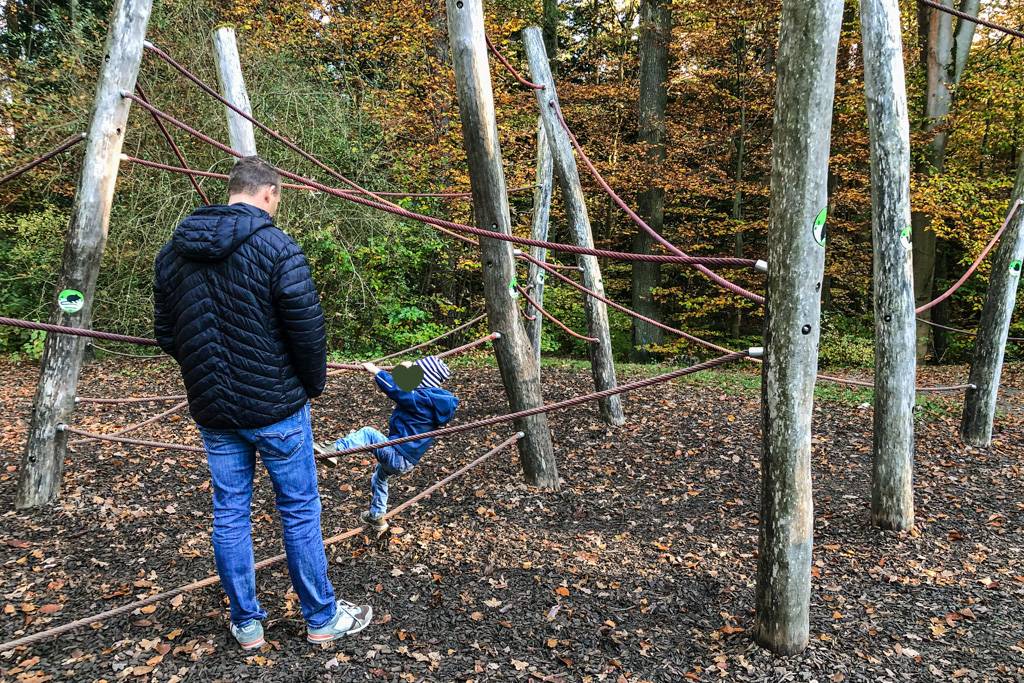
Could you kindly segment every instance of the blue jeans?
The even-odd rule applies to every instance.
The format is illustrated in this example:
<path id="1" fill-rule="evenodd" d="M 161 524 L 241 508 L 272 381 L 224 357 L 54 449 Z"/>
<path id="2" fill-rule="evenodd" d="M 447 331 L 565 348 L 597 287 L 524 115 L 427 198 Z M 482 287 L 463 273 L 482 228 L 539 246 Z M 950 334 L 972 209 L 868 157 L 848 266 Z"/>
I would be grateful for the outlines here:
<path id="1" fill-rule="evenodd" d="M 369 510 L 371 515 L 378 518 L 384 515 L 387 509 L 389 485 L 387 478 L 404 474 L 412 470 L 415 465 L 411 464 L 395 447 L 387 446 L 373 451 L 378 462 L 371 480 L 371 500 Z M 336 441 L 334 446 L 339 450 L 344 450 L 350 448 L 384 442 L 388 439 L 379 431 L 371 427 L 364 427 Z"/>
<path id="2" fill-rule="evenodd" d="M 271 479 L 282 524 L 289 574 L 307 624 L 314 628 L 322 627 L 334 618 L 336 610 L 335 594 L 327 573 L 327 565 L 320 520 L 321 507 L 315 461 L 313 457 L 309 403 L 281 422 L 255 429 L 215 430 L 200 427 L 210 471 L 213 494 L 213 526 L 212 541 L 217 570 L 230 601 L 231 621 L 241 627 L 253 620 L 264 620 L 267 615 L 257 601 L 250 517 L 256 451 L 258 451 Z"/>

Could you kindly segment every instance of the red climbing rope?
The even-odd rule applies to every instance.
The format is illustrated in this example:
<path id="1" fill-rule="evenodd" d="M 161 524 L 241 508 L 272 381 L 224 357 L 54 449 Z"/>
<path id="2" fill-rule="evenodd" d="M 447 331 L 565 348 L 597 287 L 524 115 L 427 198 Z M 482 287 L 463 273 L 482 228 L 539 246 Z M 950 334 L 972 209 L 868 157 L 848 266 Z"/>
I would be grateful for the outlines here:
<path id="1" fill-rule="evenodd" d="M 188 401 L 184 400 L 167 410 L 144 421 L 130 425 L 117 431 L 105 436 L 121 436 L 125 434 L 142 428 L 158 421 L 175 413 L 188 406 Z M 86 443 L 94 439 L 91 437 L 70 442 L 68 446 L 74 446 Z"/>
<path id="2" fill-rule="evenodd" d="M 723 266 L 752 267 L 757 262 L 749 259 L 722 258 L 694 259 L 687 257 L 672 258 L 655 255 L 627 254 L 597 250 L 590 250 L 572 245 L 559 245 L 505 235 L 410 212 L 361 186 L 256 119 L 224 98 L 214 89 L 167 54 L 147 41 L 146 47 L 213 98 L 220 102 L 293 151 L 351 187 L 358 192 L 376 198 L 376 203 L 348 192 L 328 187 L 304 177 L 278 169 L 283 176 L 314 187 L 326 193 L 437 227 L 534 246 L 574 253 L 648 262 L 683 263 L 700 267 L 704 264 Z M 142 103 L 143 107 L 153 111 L 172 124 L 227 153 L 236 156 L 240 154 L 150 105 Z M 123 96 L 139 101 L 133 96 L 123 92 Z"/>
<path id="3" fill-rule="evenodd" d="M 584 294 L 592 297 L 631 317 L 644 321 L 666 331 L 670 332 L 699 345 L 723 353 L 734 353 L 731 350 L 662 323 L 656 320 L 643 315 L 594 292 L 555 271 L 547 270 L 546 265 L 525 252 L 518 252 L 518 257 L 540 266 L 559 279 L 580 291 Z M 816 378 L 832 382 L 873 388 L 873 383 L 856 380 L 849 380 L 832 376 L 819 374 Z M 935 392 L 941 392 L 973 388 L 971 384 L 963 384 L 945 387 L 941 386 L 933 387 L 916 387 L 917 391 L 922 393 Z M 762 359 L 749 357 L 744 359 L 756 363 L 761 363 Z"/>
<path id="4" fill-rule="evenodd" d="M 957 17 L 1007 34 L 1024 40 L 1024 32 L 1006 27 L 977 17 L 930 0 L 918 0 L 921 4 Z"/>
<path id="5" fill-rule="evenodd" d="M 155 594 L 109 610 L 10 641 L 0 644 L 0 652 L 30 645 L 58 636 L 88 625 L 133 612 L 138 609 L 187 593 L 218 584 L 220 580 L 217 575 L 211 575 L 204 579 L 189 583 L 170 590 Z M 428 487 L 408 500 L 385 513 L 385 519 L 393 518 L 429 496 L 437 490 L 482 464 L 521 439 L 523 434 L 519 432 L 466 465 Z M 364 531 L 366 527 L 360 526 L 324 539 L 324 547 L 329 546 L 358 535 Z M 260 570 L 283 562 L 286 558 L 286 554 L 278 554 L 255 563 L 255 569 Z"/>
<path id="6" fill-rule="evenodd" d="M 546 404 L 512 413 L 495 416 L 472 422 L 381 442 L 352 448 L 328 454 L 318 455 L 316 459 L 329 460 L 342 456 L 401 444 L 420 439 L 444 437 L 492 425 L 571 407 L 610 396 L 628 392 L 662 383 L 683 376 L 706 370 L 746 357 L 746 352 L 734 352 L 690 367 L 675 370 L 655 377 L 637 381 L 601 391 L 579 396 L 552 404 Z"/>
<path id="7" fill-rule="evenodd" d="M 462 353 L 499 338 L 502 334 L 495 332 L 480 338 L 474 341 L 436 355 L 437 358 L 444 358 Z M 327 367 L 336 370 L 359 370 L 363 369 L 363 364 L 359 363 L 327 363 Z M 381 369 L 392 370 L 395 366 L 386 366 Z"/>
<path id="8" fill-rule="evenodd" d="M 182 167 L 188 171 L 188 179 L 205 204 L 210 206 L 211 202 L 205 193 L 192 173 L 188 163 L 183 153 L 160 118 L 154 114 L 150 113 L 154 121 Z M 150 102 L 140 82 L 136 81 L 135 89 L 139 97 L 145 101 Z"/>
<path id="9" fill-rule="evenodd" d="M 530 297 L 525 288 L 520 285 L 515 285 L 518 291 L 531 306 L 539 312 L 546 318 L 555 324 L 565 332 L 573 337 L 589 343 L 594 343 L 598 341 L 597 338 L 585 336 L 575 332 L 558 319 L 543 308 L 540 304 Z"/>
<path id="10" fill-rule="evenodd" d="M 977 336 L 978 332 L 944 325 L 937 323 L 918 317 L 917 321 L 933 327 L 956 333 L 972 336 Z M 1007 342 L 1024 342 L 1024 337 L 1007 337 Z"/>
<path id="11" fill-rule="evenodd" d="M 486 312 L 461 325 L 425 342 L 381 357 L 371 361 L 376 364 L 389 359 L 407 354 L 412 352 L 432 345 L 443 339 L 453 335 L 483 320 L 487 317 Z"/>
<path id="12" fill-rule="evenodd" d="M 228 174 L 198 170 L 186 167 L 179 167 L 143 159 L 123 154 L 122 161 L 146 167 L 184 175 L 214 178 L 227 181 Z M 471 197 L 471 193 L 467 192 L 412 193 L 394 192 L 378 192 L 377 195 L 386 196 L 417 198 L 456 198 Z M 317 188 L 304 184 L 282 183 L 282 187 L 287 189 L 318 192 Z M 509 193 L 533 190 L 530 186 L 508 189 Z M 161 121 L 157 116 L 153 113 L 154 117 Z"/>
<path id="13" fill-rule="evenodd" d="M 57 428 L 69 433 L 95 440 L 116 442 L 162 449 L 177 450 L 192 452 L 205 453 L 205 448 L 170 443 L 145 440 L 132 439 L 132 438 L 88 432 L 65 425 Z"/>
<path id="14" fill-rule="evenodd" d="M 669 251 L 677 256 L 686 257 L 685 253 L 671 243 L 651 227 L 637 214 L 621 198 L 604 179 L 587 155 L 565 120 L 561 111 L 555 100 L 551 99 L 549 103 L 572 144 L 591 174 L 605 192 L 631 219 L 638 226 Z M 753 293 L 726 279 L 699 263 L 693 263 L 696 269 L 721 287 L 729 291 L 760 304 L 764 304 L 764 297 Z"/>
<path id="15" fill-rule="evenodd" d="M 598 256 L 617 260 L 684 264 L 701 266 L 705 264 L 729 267 L 754 267 L 756 260 L 727 257 L 698 257 L 670 255 L 638 254 L 587 248 L 574 245 L 548 242 L 501 233 L 494 230 L 486 230 L 413 212 L 390 202 L 377 202 L 349 191 L 330 187 L 308 178 L 277 167 L 276 169 L 282 176 L 314 188 L 324 193 L 402 217 L 418 221 L 433 226 L 522 245 L 543 247 L 555 251 Z M 176 127 L 230 155 L 240 157 L 240 153 L 208 136 L 185 123 L 130 94 L 123 92 L 123 97 L 133 100 L 142 107 L 155 113 Z M 366 194 L 370 191 L 360 190 Z"/>
<path id="16" fill-rule="evenodd" d="M 71 327 L 9 318 L 0 316 L 0 325 L 5 325 L 23 329 L 38 330 L 55 333 L 129 343 L 144 346 L 158 346 L 157 342 L 151 339 Z"/>
<path id="17" fill-rule="evenodd" d="M 84 141 L 87 137 L 86 133 L 78 133 L 63 140 L 57 147 L 37 158 L 27 163 L 8 172 L 0 178 L 0 185 L 5 183 L 18 177 L 55 156 Z"/>
<path id="18" fill-rule="evenodd" d="M 117 398 L 75 397 L 75 403 L 119 404 L 145 403 L 175 401 L 186 399 L 187 395 L 172 395 L 168 396 L 159 396 L 139 397 Z"/>
<path id="19" fill-rule="evenodd" d="M 980 253 L 972 264 L 956 283 L 934 300 L 915 309 L 915 314 L 920 314 L 931 309 L 950 297 L 971 277 L 1002 236 L 1017 212 L 1024 203 L 1024 200 L 1017 200 L 999 229 Z"/>
<path id="20" fill-rule="evenodd" d="M 623 305 L 617 303 L 550 268 L 549 264 L 542 261 L 525 252 L 519 252 L 516 257 L 535 264 L 547 272 L 586 295 L 592 297 L 629 316 L 645 322 L 681 337 L 706 348 L 723 353 L 732 353 L 732 350 L 715 344 L 675 328 L 643 315 Z"/>
<path id="21" fill-rule="evenodd" d="M 488 47 L 498 60 L 513 77 L 523 86 L 530 89 L 539 90 L 544 90 L 546 86 L 534 83 L 524 78 L 511 64 L 503 55 L 492 42 L 489 37 L 485 35 L 485 39 Z"/>

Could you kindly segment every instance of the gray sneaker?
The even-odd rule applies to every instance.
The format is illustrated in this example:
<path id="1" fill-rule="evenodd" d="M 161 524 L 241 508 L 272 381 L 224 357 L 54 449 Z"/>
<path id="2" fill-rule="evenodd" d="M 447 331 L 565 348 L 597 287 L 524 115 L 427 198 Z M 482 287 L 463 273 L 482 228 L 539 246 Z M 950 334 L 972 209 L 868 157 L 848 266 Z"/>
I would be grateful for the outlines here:
<path id="1" fill-rule="evenodd" d="M 258 620 L 250 620 L 248 623 L 240 627 L 232 623 L 230 626 L 230 631 L 243 650 L 253 650 L 262 647 L 265 643 L 263 626 Z"/>
<path id="2" fill-rule="evenodd" d="M 373 616 L 372 606 L 366 605 L 356 605 L 343 600 L 338 600 L 336 614 L 333 620 L 322 627 L 316 628 L 307 627 L 307 641 L 316 644 L 334 641 L 348 635 L 353 635 L 364 629 L 371 623 Z"/>
<path id="3" fill-rule="evenodd" d="M 383 534 L 389 527 L 389 523 L 382 517 L 375 517 L 368 511 L 363 511 L 359 517 L 360 521 L 371 530 L 378 534 Z"/>
<path id="4" fill-rule="evenodd" d="M 329 456 L 338 451 L 333 442 L 314 442 L 313 447 L 314 453 L 321 456 Z M 329 466 L 333 467 L 337 465 L 339 461 L 337 457 L 325 457 L 321 459 Z"/>

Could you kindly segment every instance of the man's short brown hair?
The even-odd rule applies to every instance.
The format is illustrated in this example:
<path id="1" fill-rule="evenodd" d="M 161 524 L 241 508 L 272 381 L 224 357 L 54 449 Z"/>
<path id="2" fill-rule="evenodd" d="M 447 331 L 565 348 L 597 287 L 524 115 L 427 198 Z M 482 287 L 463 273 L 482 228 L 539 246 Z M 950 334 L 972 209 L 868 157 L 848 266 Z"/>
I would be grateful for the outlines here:
<path id="1" fill-rule="evenodd" d="M 281 188 L 281 176 L 273 166 L 258 156 L 249 156 L 238 159 L 229 174 L 228 187 L 229 195 L 241 194 L 254 195 L 262 188 L 269 185 L 274 187 L 278 193 Z"/>

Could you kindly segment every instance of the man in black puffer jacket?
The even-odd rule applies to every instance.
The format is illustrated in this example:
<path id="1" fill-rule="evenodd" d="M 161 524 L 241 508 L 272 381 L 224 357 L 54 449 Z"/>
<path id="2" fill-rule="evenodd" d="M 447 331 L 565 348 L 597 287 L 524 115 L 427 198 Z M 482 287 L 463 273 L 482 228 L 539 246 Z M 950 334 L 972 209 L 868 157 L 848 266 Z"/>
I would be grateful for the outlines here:
<path id="1" fill-rule="evenodd" d="M 212 541 L 217 569 L 231 604 L 231 633 L 245 649 L 259 648 L 264 642 L 262 623 L 267 615 L 257 602 L 250 518 L 255 455 L 258 450 L 272 481 L 281 518 L 290 577 L 301 604 L 310 642 L 324 642 L 360 631 L 372 620 L 372 608 L 336 600 L 327 569 L 320 519 L 320 508 L 308 400 L 322 394 L 326 380 L 326 340 L 323 314 L 306 259 L 296 242 L 272 224 L 280 198 L 281 178 L 274 168 L 256 156 L 238 160 L 229 177 L 229 205 L 204 206 L 182 221 L 156 259 L 154 287 L 155 335 L 162 349 L 178 361 L 187 391 L 191 413 L 201 431 L 211 474 L 214 516 Z"/>

